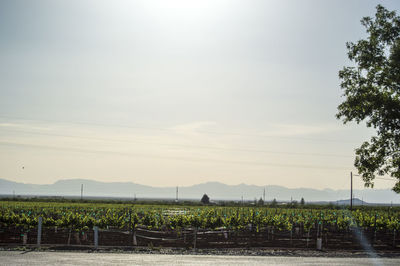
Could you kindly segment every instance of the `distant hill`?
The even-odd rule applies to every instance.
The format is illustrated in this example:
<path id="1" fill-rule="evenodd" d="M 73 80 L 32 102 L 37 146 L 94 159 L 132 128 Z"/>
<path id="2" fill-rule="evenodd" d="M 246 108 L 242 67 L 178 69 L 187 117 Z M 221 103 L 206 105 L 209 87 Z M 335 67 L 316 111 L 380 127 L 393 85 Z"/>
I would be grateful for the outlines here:
<path id="1" fill-rule="evenodd" d="M 0 178 L 0 194 L 12 195 L 14 191 L 16 195 L 36 195 L 59 196 L 80 196 L 81 183 L 84 187 L 84 196 L 105 197 L 128 197 L 132 198 L 136 195 L 137 198 L 175 198 L 176 187 L 154 187 L 128 182 L 101 182 L 84 179 L 74 179 L 60 180 L 52 184 L 43 185 L 18 183 Z M 200 199 L 205 192 L 213 200 L 241 200 L 242 195 L 244 200 L 251 200 L 258 199 L 262 196 L 264 188 L 266 189 L 266 200 L 270 201 L 275 198 L 279 201 L 290 201 L 291 199 L 299 201 L 303 197 L 306 202 L 324 201 L 333 202 L 349 199 L 349 190 L 338 190 L 326 189 L 322 190 L 306 188 L 300 188 L 292 189 L 276 185 L 259 186 L 243 184 L 235 185 L 228 185 L 217 182 L 209 182 L 191 186 L 179 187 L 179 199 Z M 363 190 L 354 190 L 355 197 L 369 203 L 400 203 L 400 196 L 389 189 L 365 189 Z"/>
<path id="2" fill-rule="evenodd" d="M 363 201 L 357 198 L 353 198 L 353 204 L 354 206 L 369 205 L 369 203 Z M 350 203 L 350 199 L 346 199 L 348 200 L 340 200 L 336 202 L 339 205 L 349 205 Z"/>

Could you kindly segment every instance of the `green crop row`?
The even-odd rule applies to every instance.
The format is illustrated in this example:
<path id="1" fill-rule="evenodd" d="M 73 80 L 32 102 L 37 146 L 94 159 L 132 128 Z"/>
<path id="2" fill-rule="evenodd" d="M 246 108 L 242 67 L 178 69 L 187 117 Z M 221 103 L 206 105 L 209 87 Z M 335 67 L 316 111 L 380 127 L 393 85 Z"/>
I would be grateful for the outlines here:
<path id="1" fill-rule="evenodd" d="M 269 226 L 282 230 L 290 230 L 295 226 L 307 230 L 320 224 L 326 227 L 334 227 L 338 229 L 346 229 L 356 226 L 365 228 L 386 229 L 400 229 L 400 211 L 394 211 L 374 210 L 370 211 L 356 210 L 351 212 L 347 210 L 334 210 L 292 209 L 257 207 L 219 207 L 215 206 L 193 207 L 182 207 L 145 205 L 113 204 L 77 203 L 53 203 L 31 202 L 6 202 L 2 201 L 0 209 L 0 226 L 4 227 L 11 226 L 21 227 L 28 230 L 37 226 L 39 216 L 43 217 L 43 225 L 49 227 L 70 228 L 76 230 L 87 230 L 97 226 L 101 228 L 114 228 L 133 229 L 138 226 L 142 226 L 153 229 L 163 229 L 167 230 L 190 227 L 208 229 L 225 228 L 237 230 L 248 228 L 255 230 Z"/>

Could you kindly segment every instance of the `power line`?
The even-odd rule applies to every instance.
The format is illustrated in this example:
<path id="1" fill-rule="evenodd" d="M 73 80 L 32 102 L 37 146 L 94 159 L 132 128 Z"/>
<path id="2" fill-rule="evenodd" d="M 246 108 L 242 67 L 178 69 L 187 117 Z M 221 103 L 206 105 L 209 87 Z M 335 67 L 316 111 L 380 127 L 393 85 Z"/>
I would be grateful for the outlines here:
<path id="1" fill-rule="evenodd" d="M 391 181 L 397 181 L 397 179 L 396 178 L 386 177 L 375 177 L 374 179 L 386 180 Z M 358 176 L 362 177 L 362 175 L 355 175 Z"/>
<path id="2" fill-rule="evenodd" d="M 148 130 L 167 131 L 172 131 L 176 132 L 176 129 L 170 128 L 166 128 L 143 126 L 131 125 L 111 124 L 107 124 L 88 122 L 64 121 L 61 122 L 59 121 L 44 119 L 36 119 L 26 118 L 11 116 L 0 115 L 0 117 L 11 119 L 17 119 L 25 121 L 47 122 L 50 123 L 64 123 L 81 125 L 85 125 L 105 127 L 117 127 L 121 128 L 142 129 Z M 352 143 L 356 144 L 360 142 L 357 141 L 339 139 L 341 140 L 330 139 L 310 138 L 305 137 L 283 136 L 278 136 L 262 134 L 250 134 L 234 132 L 223 132 L 204 130 L 197 130 L 196 132 L 215 135 L 227 135 L 236 136 L 251 137 L 270 138 L 274 138 L 292 140 L 303 140 L 308 141 L 327 142 Z"/>
<path id="3" fill-rule="evenodd" d="M 226 160 L 222 160 L 206 158 L 185 157 L 171 156 L 162 156 L 146 154 L 134 153 L 121 152 L 102 150 L 94 150 L 78 148 L 64 147 L 59 147 L 42 145 L 22 143 L 12 142 L 0 142 L 0 145 L 7 146 L 21 146 L 26 147 L 47 149 L 54 150 L 65 150 L 75 152 L 85 153 L 104 154 L 115 154 L 123 156 L 142 157 L 164 159 L 195 162 L 203 162 L 220 163 L 233 164 L 256 165 L 260 166 L 283 167 L 298 168 L 315 169 L 344 170 L 348 170 L 348 167 L 332 166 L 316 166 L 312 165 L 290 164 L 286 164 L 263 162 L 246 161 Z"/>
<path id="4" fill-rule="evenodd" d="M 388 178 L 374 177 L 377 179 L 386 180 L 393 181 L 397 181 L 397 179 L 393 178 Z"/>
<path id="5" fill-rule="evenodd" d="M 50 133 L 36 132 L 20 130 L 6 129 L 8 131 L 21 133 L 38 135 L 51 136 L 63 137 L 80 139 L 91 140 L 97 140 L 114 142 L 129 143 L 137 143 L 154 145 L 176 147 L 193 148 L 214 150 L 227 151 L 234 151 L 256 153 L 283 154 L 292 155 L 310 156 L 329 157 L 333 157 L 344 158 L 342 157 L 352 158 L 353 156 L 337 154 L 315 153 L 291 152 L 282 151 L 264 150 L 257 149 L 235 148 L 230 148 L 207 146 L 197 145 L 162 143 L 148 142 L 144 141 L 122 140 L 106 138 L 92 137 L 85 137 L 73 135 Z"/>

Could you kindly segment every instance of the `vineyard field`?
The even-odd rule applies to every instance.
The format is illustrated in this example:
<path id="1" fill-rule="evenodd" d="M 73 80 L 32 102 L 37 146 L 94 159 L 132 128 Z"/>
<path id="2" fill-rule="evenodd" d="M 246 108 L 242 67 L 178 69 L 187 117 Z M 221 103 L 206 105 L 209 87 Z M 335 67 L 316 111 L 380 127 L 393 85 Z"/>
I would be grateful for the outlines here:
<path id="1" fill-rule="evenodd" d="M 58 203 L 1 201 L 0 214 L 0 223 L 2 227 L 11 225 L 27 229 L 36 227 L 39 216 L 43 217 L 44 226 L 64 228 L 71 228 L 75 230 L 86 230 L 97 226 L 104 229 L 109 228 L 132 229 L 138 226 L 144 226 L 150 229 L 171 229 L 192 227 L 206 229 L 213 229 L 222 227 L 232 229 L 242 229 L 250 226 L 257 230 L 266 226 L 272 226 L 279 230 L 291 230 L 294 225 L 305 230 L 309 229 L 317 224 L 334 227 L 338 229 L 346 229 L 353 227 L 400 230 L 400 209 L 393 210 L 389 209 L 383 210 L 358 210 L 350 211 L 346 209 L 341 210 L 319 209 L 293 209 L 258 207 L 234 207 L 200 206 L 143 205 L 121 204 L 71 203 Z"/>
<path id="2" fill-rule="evenodd" d="M 340 210 L 332 209 L 302 209 L 259 207 L 243 207 L 148 205 L 92 203 L 34 202 L 1 201 L 0 214 L 0 244 L 6 244 L 10 242 L 20 243 L 25 234 L 29 239 L 26 243 L 33 243 L 40 216 L 42 220 L 44 235 L 43 239 L 50 243 L 64 243 L 91 244 L 93 240 L 93 228 L 98 227 L 101 231 L 100 242 L 109 243 L 116 245 L 145 245 L 184 246 L 198 240 L 198 245 L 231 247 L 244 246 L 287 246 L 310 247 L 317 237 L 330 238 L 330 244 L 343 247 L 343 243 L 355 244 L 358 238 L 363 237 L 372 243 L 378 243 L 381 237 L 381 245 L 395 248 L 399 247 L 400 213 L 399 209 L 359 209 L 351 211 L 347 209 Z"/>

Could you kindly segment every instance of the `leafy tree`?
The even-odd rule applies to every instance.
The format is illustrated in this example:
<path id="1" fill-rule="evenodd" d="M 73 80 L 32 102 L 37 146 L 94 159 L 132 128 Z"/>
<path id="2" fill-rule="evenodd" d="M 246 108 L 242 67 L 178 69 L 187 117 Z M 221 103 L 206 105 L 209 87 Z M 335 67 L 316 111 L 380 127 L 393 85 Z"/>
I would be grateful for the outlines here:
<path id="1" fill-rule="evenodd" d="M 375 18 L 365 17 L 361 20 L 361 24 L 365 27 L 368 37 L 354 43 L 349 41 L 346 45 L 348 50 L 348 57 L 355 65 L 345 67 L 339 72 L 339 76 L 345 99 L 338 107 L 337 119 L 343 119 L 344 124 L 351 121 L 360 122 L 365 121 L 367 126 L 376 129 L 376 135 L 356 149 L 355 166 L 361 175 L 366 187 L 373 187 L 373 181 L 377 175 L 382 176 L 388 174 L 392 177 L 398 179 L 393 188 L 394 192 L 400 193 L 400 17 L 393 11 L 389 11 L 379 4 L 376 8 Z"/>
<path id="2" fill-rule="evenodd" d="M 305 205 L 305 201 L 303 197 L 302 196 L 300 203 L 300 205 L 304 206 Z"/>
<path id="3" fill-rule="evenodd" d="M 210 202 L 210 200 L 207 194 L 204 194 L 202 198 L 201 197 L 201 202 L 204 204 L 209 204 Z"/>
<path id="4" fill-rule="evenodd" d="M 264 201 L 260 196 L 260 200 L 259 198 L 257 205 L 261 205 L 260 206 L 264 205 Z"/>
<path id="5" fill-rule="evenodd" d="M 274 198 L 271 203 L 271 207 L 272 205 L 273 207 L 277 206 L 277 202 L 275 198 Z"/>

